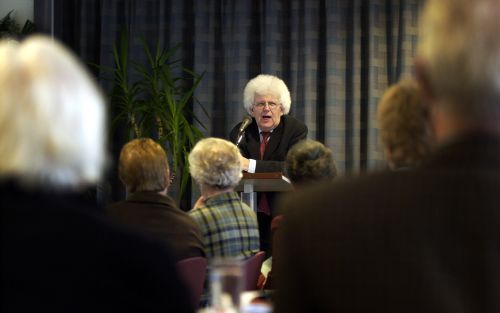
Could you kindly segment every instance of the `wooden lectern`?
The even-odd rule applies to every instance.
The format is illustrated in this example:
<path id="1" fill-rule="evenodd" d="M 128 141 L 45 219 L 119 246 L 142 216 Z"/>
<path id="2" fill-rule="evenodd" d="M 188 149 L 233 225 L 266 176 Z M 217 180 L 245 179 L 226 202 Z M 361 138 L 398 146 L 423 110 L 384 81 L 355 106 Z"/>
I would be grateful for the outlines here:
<path id="1" fill-rule="evenodd" d="M 289 180 L 289 179 L 283 176 L 281 172 L 255 173 L 248 173 L 244 172 L 243 177 L 239 184 L 235 187 L 235 191 L 240 193 L 242 201 L 249 205 L 257 213 L 257 192 L 278 192 L 289 191 L 293 189 L 292 185 Z"/>

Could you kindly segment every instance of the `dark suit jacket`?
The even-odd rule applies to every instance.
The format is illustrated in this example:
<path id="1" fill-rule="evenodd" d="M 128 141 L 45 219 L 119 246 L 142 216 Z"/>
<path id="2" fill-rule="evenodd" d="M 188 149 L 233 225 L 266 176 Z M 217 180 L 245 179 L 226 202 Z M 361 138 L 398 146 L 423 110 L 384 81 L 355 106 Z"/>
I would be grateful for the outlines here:
<path id="1" fill-rule="evenodd" d="M 264 155 L 263 160 L 260 160 L 260 136 L 257 124 L 255 120 L 249 125 L 242 140 L 239 145 L 240 151 L 244 157 L 256 160 L 256 172 L 282 172 L 284 168 L 284 161 L 287 153 L 290 148 L 299 141 L 306 138 L 308 130 L 305 124 L 291 116 L 287 115 L 283 115 L 278 126 L 274 130 L 268 142 Z M 232 129 L 230 136 L 230 140 L 236 143 L 240 123 Z"/>
<path id="2" fill-rule="evenodd" d="M 442 147 L 426 165 L 420 169 L 377 174 L 351 180 L 340 181 L 289 196 L 282 205 L 286 211 L 283 228 L 285 238 L 278 252 L 284 261 L 281 268 L 276 312 L 385 312 L 430 312 L 451 313 L 500 312 L 500 139 L 476 133 Z"/>
<path id="3" fill-rule="evenodd" d="M 199 226 L 189 215 L 178 208 L 173 199 L 168 196 L 164 196 L 154 192 L 137 192 L 130 195 L 127 200 L 121 201 L 108 206 L 106 210 L 109 215 L 113 220 L 143 232 L 148 235 L 152 236 L 161 240 L 171 247 L 173 253 L 178 260 L 199 256 L 205 257 L 201 230 Z"/>
<path id="4" fill-rule="evenodd" d="M 284 161 L 289 149 L 295 144 L 301 140 L 306 139 L 308 131 L 307 126 L 290 115 L 283 115 L 278 126 L 274 130 L 271 135 L 264 154 L 263 160 L 260 160 L 260 136 L 257 124 L 255 120 L 249 125 L 242 140 L 239 145 L 239 149 L 244 157 L 256 160 L 256 172 L 284 172 Z M 230 140 L 236 143 L 240 123 L 233 128 L 230 134 Z M 273 208 L 274 193 L 268 193 L 268 200 Z"/>
<path id="5" fill-rule="evenodd" d="M 44 193 L 23 190 L 12 184 L 4 184 L 0 186 L 2 237 L 1 235 L 2 263 L 1 267 L 2 295 L 2 312 L 183 312 L 193 312 L 188 298 L 176 273 L 173 258 L 163 244 L 146 238 L 109 223 L 106 218 L 92 215 L 92 211 L 97 210 L 83 204 L 78 197 L 52 193 Z"/>

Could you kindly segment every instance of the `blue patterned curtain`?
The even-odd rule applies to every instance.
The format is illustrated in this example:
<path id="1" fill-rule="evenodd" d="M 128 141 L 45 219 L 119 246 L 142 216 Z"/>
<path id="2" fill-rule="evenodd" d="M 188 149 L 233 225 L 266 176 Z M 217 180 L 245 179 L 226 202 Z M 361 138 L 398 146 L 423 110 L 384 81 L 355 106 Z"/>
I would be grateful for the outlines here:
<path id="1" fill-rule="evenodd" d="M 193 109 L 207 127 L 206 135 L 227 138 L 229 131 L 245 114 L 242 103 L 242 91 L 247 81 L 261 72 L 281 76 L 292 92 L 292 114 L 305 122 L 310 130 L 309 137 L 323 142 L 333 150 L 340 172 L 348 174 L 372 170 L 385 165 L 379 141 L 375 112 L 378 100 L 387 86 L 412 72 L 412 59 L 416 50 L 418 15 L 422 0 L 329 0 L 143 0 L 69 1 L 55 0 L 55 34 L 74 49 L 83 59 L 105 65 L 112 65 L 111 46 L 118 38 L 120 30 L 127 26 L 132 38 L 132 56 L 138 61 L 143 60 L 141 37 L 154 44 L 159 41 L 166 48 L 182 42 L 180 56 L 185 66 L 206 74 L 195 96 L 210 114 L 206 117 L 197 103 L 193 103 Z M 38 0 L 35 4 L 35 22 L 47 31 L 49 25 L 50 1 Z"/>

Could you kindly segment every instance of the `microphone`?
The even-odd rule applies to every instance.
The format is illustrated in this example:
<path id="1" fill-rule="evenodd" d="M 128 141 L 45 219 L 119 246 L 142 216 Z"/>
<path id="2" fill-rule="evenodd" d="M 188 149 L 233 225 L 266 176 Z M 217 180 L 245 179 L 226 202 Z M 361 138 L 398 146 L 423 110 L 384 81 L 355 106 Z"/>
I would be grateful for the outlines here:
<path id="1" fill-rule="evenodd" d="M 239 134 L 240 134 L 245 131 L 245 130 L 252 122 L 252 117 L 251 117 L 247 115 L 247 116 L 244 117 L 240 125 L 239 130 Z"/>
<path id="2" fill-rule="evenodd" d="M 236 141 L 236 146 L 238 146 L 241 141 L 243 137 L 244 132 L 248 126 L 253 122 L 252 117 L 251 117 L 247 115 L 247 116 L 244 117 L 240 125 L 239 129 L 237 143 Z"/>

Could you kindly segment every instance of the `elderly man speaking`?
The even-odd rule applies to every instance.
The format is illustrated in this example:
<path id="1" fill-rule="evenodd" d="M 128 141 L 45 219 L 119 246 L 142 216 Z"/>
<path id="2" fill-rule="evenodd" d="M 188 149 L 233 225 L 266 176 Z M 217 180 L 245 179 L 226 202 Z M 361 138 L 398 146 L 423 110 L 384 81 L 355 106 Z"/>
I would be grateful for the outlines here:
<path id="1" fill-rule="evenodd" d="M 251 173 L 260 172 L 283 172 L 285 158 L 288 151 L 294 144 L 306 138 L 308 130 L 306 125 L 288 114 L 290 110 L 291 102 L 290 93 L 285 83 L 280 78 L 270 75 L 261 74 L 250 80 L 244 90 L 243 100 L 245 108 L 252 118 L 247 130 L 242 134 L 242 123 L 235 126 L 229 135 L 232 142 L 237 142 L 242 156 L 243 170 Z M 274 200 L 276 193 L 258 193 L 258 215 L 261 250 L 270 253 L 270 230 L 271 220 L 275 213 L 273 209 L 274 205 Z"/>

